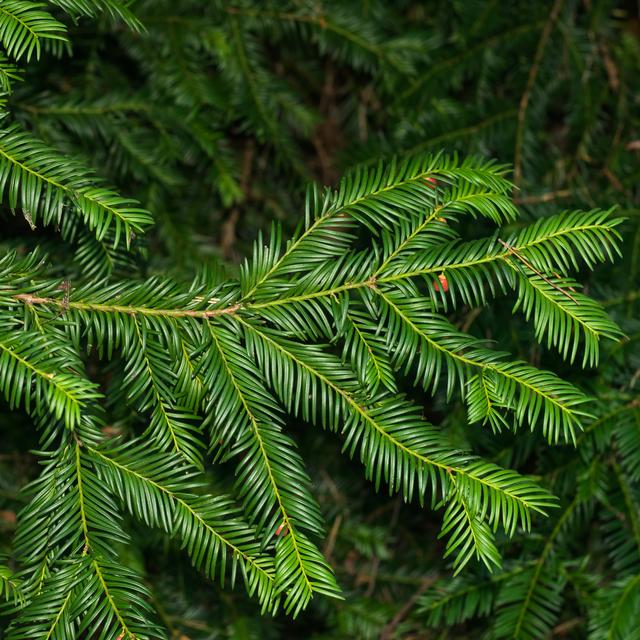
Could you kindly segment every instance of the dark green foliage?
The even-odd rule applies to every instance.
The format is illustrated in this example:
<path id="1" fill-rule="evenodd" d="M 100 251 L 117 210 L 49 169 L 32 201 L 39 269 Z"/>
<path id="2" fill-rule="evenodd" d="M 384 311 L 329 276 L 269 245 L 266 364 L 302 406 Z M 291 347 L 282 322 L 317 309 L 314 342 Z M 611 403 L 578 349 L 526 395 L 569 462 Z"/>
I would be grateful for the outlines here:
<path id="1" fill-rule="evenodd" d="M 197 2 L 190 0 L 0 0 L 0 87 L 3 91 L 0 143 L 0 438 L 0 614 L 0 637 L 9 638 L 420 638 L 634 638 L 640 625 L 640 404 L 637 399 L 639 274 L 637 73 L 640 60 L 637 8 L 609 1 L 497 2 Z"/>

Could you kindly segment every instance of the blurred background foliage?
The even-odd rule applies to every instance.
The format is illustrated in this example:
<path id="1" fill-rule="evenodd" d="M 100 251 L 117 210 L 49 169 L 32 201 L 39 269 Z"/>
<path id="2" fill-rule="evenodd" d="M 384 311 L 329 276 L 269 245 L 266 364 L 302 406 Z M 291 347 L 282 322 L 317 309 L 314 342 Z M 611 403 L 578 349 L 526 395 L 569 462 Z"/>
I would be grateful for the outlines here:
<path id="1" fill-rule="evenodd" d="M 529 347 L 531 330 L 506 304 L 456 311 L 455 323 L 527 360 L 555 370 L 597 397 L 593 418 L 575 446 L 549 447 L 540 433 L 494 434 L 468 426 L 463 407 L 445 411 L 442 399 L 424 396 L 425 414 L 450 432 L 451 438 L 500 464 L 534 475 L 561 499 L 561 507 L 547 520 L 538 519 L 530 536 L 499 540 L 506 560 L 502 569 L 491 574 L 476 564 L 454 579 L 438 539 L 439 515 L 371 491 L 356 464 L 339 455 L 339 446 L 304 425 L 293 426 L 329 527 L 324 549 L 347 596 L 344 602 L 318 600 L 296 620 L 262 617 L 241 590 L 229 591 L 205 582 L 163 537 L 139 528 L 139 554 L 128 561 L 145 571 L 163 621 L 177 640 L 227 638 L 383 638 L 443 639 L 640 638 L 640 5 L 634 0 L 455 1 L 299 0 L 259 1 L 139 0 L 130 7 L 144 28 L 137 33 L 107 14 L 95 21 L 79 20 L 70 30 L 73 58 L 63 49 L 43 52 L 41 63 L 26 66 L 6 105 L 16 120 L 52 146 L 80 158 L 122 192 L 138 199 L 158 220 L 142 248 L 149 260 L 113 262 L 114 272 L 170 272 L 186 280 L 202 262 L 235 272 L 259 231 L 278 218 L 292 231 L 303 217 L 304 188 L 309 181 L 332 185 L 348 168 L 405 152 L 446 149 L 512 163 L 515 199 L 523 215 L 513 227 L 566 209 L 617 208 L 625 218 L 623 259 L 592 274 L 587 292 L 602 301 L 629 338 L 622 343 L 606 346 L 598 370 L 571 368 L 544 347 Z M 34 459 L 21 453 L 38 444 L 17 415 L 0 412 L 0 535 L 13 529 L 21 498 L 17 489 L 36 473 Z M 66 251 L 51 232 L 31 232 L 24 219 L 2 213 L 3 247 L 43 245 L 54 256 Z M 465 232 L 471 237 L 489 229 L 475 220 Z"/>

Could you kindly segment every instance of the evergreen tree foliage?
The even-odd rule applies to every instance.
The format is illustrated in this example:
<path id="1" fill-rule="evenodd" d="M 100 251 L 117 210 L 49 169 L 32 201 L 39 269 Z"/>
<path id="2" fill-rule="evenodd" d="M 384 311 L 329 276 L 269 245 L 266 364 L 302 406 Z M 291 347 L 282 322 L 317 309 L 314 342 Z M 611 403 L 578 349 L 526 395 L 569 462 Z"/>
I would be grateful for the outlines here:
<path id="1" fill-rule="evenodd" d="M 640 404 L 637 397 L 640 228 L 638 222 L 638 102 L 634 82 L 640 60 L 637 8 L 603 0 L 532 3 L 458 2 L 195 2 L 191 0 L 0 0 L 0 217 L 0 436 L 0 638 L 312 638 L 634 638 L 640 627 Z"/>

